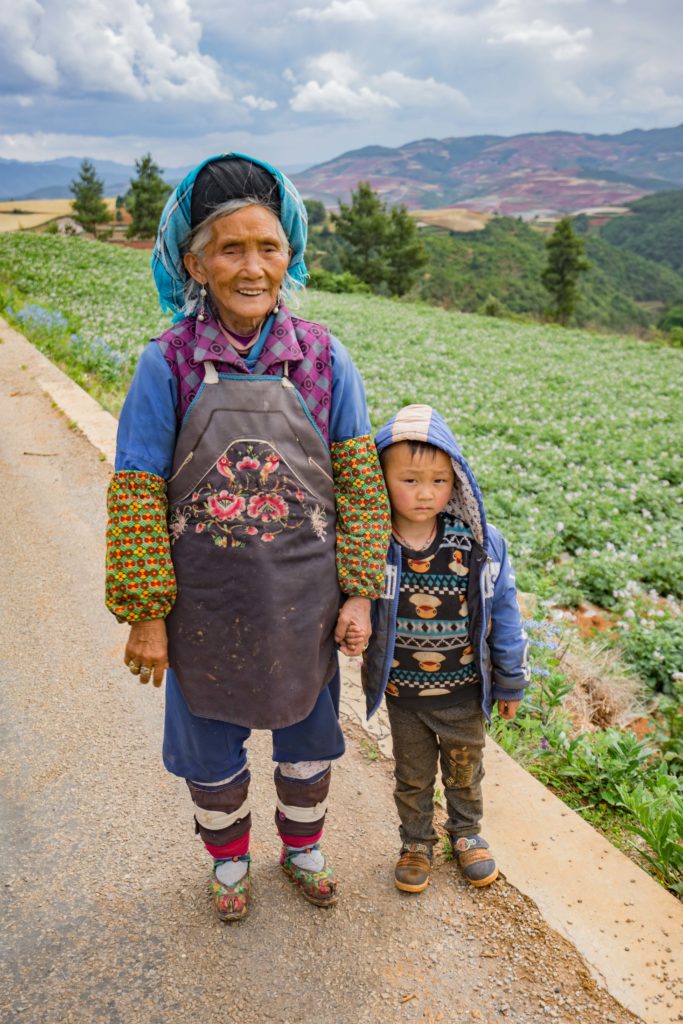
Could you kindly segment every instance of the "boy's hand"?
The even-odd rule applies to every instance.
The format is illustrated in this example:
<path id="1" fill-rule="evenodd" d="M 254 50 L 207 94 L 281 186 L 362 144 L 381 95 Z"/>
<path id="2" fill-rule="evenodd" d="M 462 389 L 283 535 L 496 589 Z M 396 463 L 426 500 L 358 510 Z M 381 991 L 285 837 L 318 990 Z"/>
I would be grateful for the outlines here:
<path id="1" fill-rule="evenodd" d="M 511 701 L 500 699 L 497 702 L 498 712 L 503 719 L 510 720 L 514 718 L 521 701 Z"/>
<path id="2" fill-rule="evenodd" d="M 371 605 L 370 599 L 352 596 L 347 599 L 340 610 L 334 634 L 334 638 L 343 653 L 349 656 L 355 656 L 360 655 L 367 645 L 371 635 L 370 609 Z"/>

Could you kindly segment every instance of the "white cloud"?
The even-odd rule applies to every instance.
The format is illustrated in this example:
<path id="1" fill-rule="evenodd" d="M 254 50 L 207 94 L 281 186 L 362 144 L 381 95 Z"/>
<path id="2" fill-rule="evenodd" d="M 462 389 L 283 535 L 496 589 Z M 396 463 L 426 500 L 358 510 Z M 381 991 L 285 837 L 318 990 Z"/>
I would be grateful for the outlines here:
<path id="1" fill-rule="evenodd" d="M 328 7 L 322 8 L 304 7 L 295 11 L 295 15 L 302 20 L 325 22 L 347 22 L 351 23 L 368 22 L 376 20 L 376 16 L 363 0 L 333 0 Z"/>
<path id="2" fill-rule="evenodd" d="M 626 110 L 631 109 L 636 101 L 641 112 L 654 115 L 659 115 L 658 123 L 666 124 L 671 122 L 680 123 L 683 119 L 683 95 L 670 93 L 661 85 L 654 82 L 645 80 L 634 88 L 635 95 L 627 93 L 621 97 L 621 107 Z"/>
<path id="3" fill-rule="evenodd" d="M 349 54 L 331 51 L 310 60 L 307 66 L 312 77 L 296 88 L 290 104 L 295 112 L 328 112 L 351 118 L 365 116 L 380 110 L 434 107 L 446 105 L 468 106 L 468 101 L 461 91 L 430 77 L 425 79 L 412 78 L 399 71 L 391 70 L 364 78 Z"/>
<path id="4" fill-rule="evenodd" d="M 148 140 L 131 136 L 122 136 L 112 137 L 77 134 L 62 134 L 38 131 L 33 133 L 0 134 L 0 152 L 5 158 L 23 161 L 36 161 L 57 159 L 62 157 L 85 154 L 93 158 L 128 162 L 150 150 L 150 145 Z"/>
<path id="5" fill-rule="evenodd" d="M 0 10 L 0 54 L 4 57 L 5 67 L 15 65 L 27 78 L 45 86 L 54 86 L 58 83 L 59 77 L 54 57 L 48 52 L 39 52 L 35 45 L 44 12 L 39 0 L 18 0 L 13 5 L 5 4 Z"/>
<path id="6" fill-rule="evenodd" d="M 277 103 L 271 100 L 248 94 L 242 97 L 242 102 L 250 109 L 258 111 L 267 111 L 275 109 L 277 107 Z"/>
<path id="7" fill-rule="evenodd" d="M 399 104 L 388 97 L 375 92 L 364 85 L 355 90 L 343 82 L 328 81 L 322 85 L 312 79 L 297 89 L 290 103 L 291 108 L 297 112 L 327 112 L 354 118 L 363 117 L 377 110 L 392 108 L 398 108 Z"/>
<path id="8" fill-rule="evenodd" d="M 310 73 L 318 78 L 326 79 L 341 83 L 349 86 L 361 77 L 349 53 L 329 51 L 309 60 L 307 66 Z"/>
<path id="9" fill-rule="evenodd" d="M 398 71 L 389 71 L 371 79 L 371 84 L 383 93 L 399 103 L 403 107 L 434 107 L 440 104 L 454 104 L 460 107 L 470 107 L 469 102 L 464 94 L 458 89 L 444 83 L 437 82 L 433 77 L 425 79 L 411 78 Z"/>
<path id="10" fill-rule="evenodd" d="M 188 0 L 118 0 L 114 6 L 103 0 L 91 0 L 84 4 L 76 0 L 18 0 L 11 13 L 7 12 L 0 23 L 0 40 L 5 62 L 40 86 L 66 86 L 85 91 L 123 95 L 139 101 L 185 100 L 197 102 L 230 98 L 217 62 L 200 53 L 201 25 L 193 19 Z"/>
<path id="11" fill-rule="evenodd" d="M 551 25 L 541 19 L 535 19 L 529 23 L 502 28 L 489 38 L 488 42 L 495 44 L 517 43 L 521 45 L 539 47 L 549 50 L 555 59 L 562 60 L 579 56 L 585 52 L 587 41 L 592 38 L 592 28 L 585 27 L 572 31 L 559 24 Z"/>

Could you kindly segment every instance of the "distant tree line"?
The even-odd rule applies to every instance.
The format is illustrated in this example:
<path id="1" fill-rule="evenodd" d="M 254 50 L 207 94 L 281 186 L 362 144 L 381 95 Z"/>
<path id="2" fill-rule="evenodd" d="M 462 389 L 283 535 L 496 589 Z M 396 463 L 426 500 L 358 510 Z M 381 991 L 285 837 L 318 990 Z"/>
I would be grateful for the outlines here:
<path id="1" fill-rule="evenodd" d="M 404 297 L 413 300 L 422 300 L 448 308 L 490 316 L 531 318 L 641 334 L 658 328 L 672 345 L 683 345 L 683 276 L 666 263 L 637 254 L 629 247 L 611 244 L 584 214 L 567 219 L 550 234 L 520 219 L 495 214 L 482 231 L 456 232 L 438 227 L 420 227 L 418 239 L 427 258 Z M 388 285 L 372 281 L 372 287 L 355 274 L 364 273 L 360 257 L 350 273 L 348 246 L 320 201 L 307 199 L 310 229 L 307 261 L 312 269 L 311 286 L 331 291 L 379 291 L 390 295 Z M 647 197 L 656 199 L 655 210 L 643 209 L 639 217 L 656 216 L 663 230 L 665 218 L 662 202 L 668 196 L 668 207 L 674 220 L 683 201 L 683 192 Z M 611 222 L 635 220 L 629 213 Z"/>
<path id="2" fill-rule="evenodd" d="M 389 209 L 369 183 L 361 181 L 351 195 L 351 204 L 340 202 L 338 212 L 330 215 L 332 230 L 325 227 L 327 220 L 326 208 L 319 200 L 306 200 L 309 222 L 324 253 L 322 267 L 313 271 L 311 284 L 325 290 L 340 291 L 368 290 L 378 294 L 402 296 L 411 290 L 430 260 L 415 222 L 403 205 Z M 558 223 L 553 233 L 546 241 L 547 261 L 538 279 L 550 296 L 550 305 L 545 312 L 549 318 L 566 325 L 573 317 L 577 302 L 579 277 L 590 267 L 584 256 L 585 241 L 575 234 L 570 220 L 566 218 Z M 488 315 L 501 315 L 504 309 L 495 296 L 489 295 L 484 303 Z"/>

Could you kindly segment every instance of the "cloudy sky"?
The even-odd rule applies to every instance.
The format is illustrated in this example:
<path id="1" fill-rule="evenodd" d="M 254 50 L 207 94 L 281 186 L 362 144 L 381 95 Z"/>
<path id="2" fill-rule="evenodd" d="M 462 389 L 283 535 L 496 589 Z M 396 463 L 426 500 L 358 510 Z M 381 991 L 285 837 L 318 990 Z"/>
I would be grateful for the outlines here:
<path id="1" fill-rule="evenodd" d="M 370 143 L 394 146 L 421 138 L 563 130 L 597 133 L 670 126 L 683 122 L 683 3 L 677 0 L 293 0 L 4 0 L 0 14 L 0 157 L 39 161 L 70 155 L 130 162 L 149 150 L 163 167 L 191 164 L 208 155 L 232 149 L 259 156 L 287 167 L 307 166 Z"/>

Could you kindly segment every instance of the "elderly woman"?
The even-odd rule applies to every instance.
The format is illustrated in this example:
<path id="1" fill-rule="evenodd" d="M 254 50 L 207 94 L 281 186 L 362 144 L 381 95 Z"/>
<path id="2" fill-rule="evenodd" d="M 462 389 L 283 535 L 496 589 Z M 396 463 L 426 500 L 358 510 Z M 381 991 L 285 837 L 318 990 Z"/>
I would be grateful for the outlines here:
<path id="1" fill-rule="evenodd" d="M 167 680 L 163 756 L 166 769 L 188 781 L 197 830 L 214 862 L 211 881 L 214 905 L 221 920 L 235 920 L 246 915 L 251 892 L 249 774 L 245 743 L 252 729 L 272 730 L 277 826 L 282 845 L 280 864 L 310 902 L 327 907 L 337 900 L 337 882 L 320 848 L 333 761 L 343 755 L 344 743 L 338 720 L 339 676 L 335 641 L 345 653 L 359 654 L 370 636 L 369 603 L 382 592 L 389 523 L 386 495 L 372 440 L 362 382 L 345 348 L 323 327 L 292 316 L 285 303 L 288 293 L 305 283 L 306 212 L 299 194 L 282 173 L 262 162 L 230 153 L 204 161 L 181 182 L 164 208 L 152 262 L 161 305 L 175 313 L 174 325 L 144 349 L 120 417 L 116 466 L 108 499 L 107 605 L 118 619 L 132 624 L 124 661 L 141 682 Z"/>

